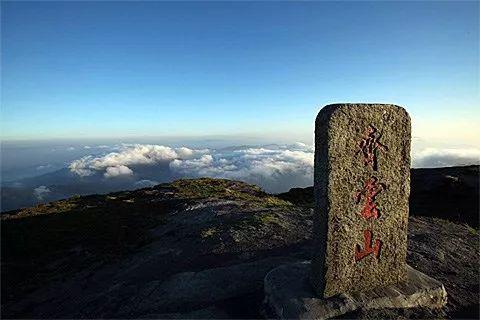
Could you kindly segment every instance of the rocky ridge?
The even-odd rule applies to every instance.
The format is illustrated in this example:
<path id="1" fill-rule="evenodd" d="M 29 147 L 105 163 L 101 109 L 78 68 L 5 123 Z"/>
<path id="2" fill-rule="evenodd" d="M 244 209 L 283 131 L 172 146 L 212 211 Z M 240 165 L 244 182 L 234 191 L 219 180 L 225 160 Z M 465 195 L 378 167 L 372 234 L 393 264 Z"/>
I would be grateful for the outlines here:
<path id="1" fill-rule="evenodd" d="M 177 182 L 138 190 L 73 198 L 35 207 L 2 214 L 2 317 L 10 318 L 259 318 L 269 314 L 263 304 L 263 278 L 273 268 L 284 263 L 311 259 L 311 245 L 312 209 L 263 192 L 260 188 L 237 181 L 213 179 L 178 180 Z M 399 318 L 478 317 L 479 284 L 479 232 L 468 225 L 429 217 L 410 217 L 408 263 L 417 269 L 443 282 L 449 295 L 447 307 L 442 311 L 416 310 L 378 310 L 348 316 L 364 318 Z"/>

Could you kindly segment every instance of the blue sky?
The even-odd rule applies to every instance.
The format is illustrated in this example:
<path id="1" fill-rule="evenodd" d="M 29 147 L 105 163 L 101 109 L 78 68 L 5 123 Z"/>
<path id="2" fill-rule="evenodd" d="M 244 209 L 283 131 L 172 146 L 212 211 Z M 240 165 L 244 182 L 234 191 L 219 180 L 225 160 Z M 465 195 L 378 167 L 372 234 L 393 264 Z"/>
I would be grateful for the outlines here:
<path id="1" fill-rule="evenodd" d="M 321 106 L 332 102 L 388 102 L 405 106 L 413 118 L 414 135 L 428 144 L 450 146 L 480 146 L 479 80 L 479 2 L 432 2 L 188 2 L 2 2 L 2 51 L 1 64 L 2 86 L 1 134 L 3 139 L 96 138 L 120 137 L 237 135 L 269 137 L 273 139 L 311 142 L 314 118 Z"/>

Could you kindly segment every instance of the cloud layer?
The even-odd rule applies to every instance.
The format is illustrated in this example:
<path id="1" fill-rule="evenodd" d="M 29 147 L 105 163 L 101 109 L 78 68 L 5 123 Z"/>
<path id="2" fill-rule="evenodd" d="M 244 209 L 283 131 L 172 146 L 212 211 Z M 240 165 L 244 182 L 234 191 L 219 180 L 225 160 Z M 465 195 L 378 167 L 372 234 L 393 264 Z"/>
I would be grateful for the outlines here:
<path id="1" fill-rule="evenodd" d="M 124 176 L 133 176 L 137 178 L 136 186 L 150 185 L 146 180 L 155 180 L 156 177 L 141 175 L 146 172 L 145 167 L 157 167 L 162 164 L 162 170 L 168 170 L 168 176 L 177 178 L 184 177 L 210 177 L 236 179 L 257 184 L 272 192 L 278 192 L 287 190 L 293 186 L 307 186 L 312 184 L 313 170 L 313 147 L 300 143 L 292 145 L 282 146 L 273 145 L 261 147 L 235 147 L 216 150 L 206 149 L 174 148 L 158 145 L 124 145 L 117 151 L 96 157 L 92 156 L 83 157 L 70 163 L 69 168 L 71 172 L 81 177 L 100 175 L 108 179 Z"/>
<path id="2" fill-rule="evenodd" d="M 33 194 L 39 201 L 43 201 L 46 196 L 50 193 L 51 193 L 51 190 L 47 187 L 42 185 L 34 189 Z"/>
<path id="3" fill-rule="evenodd" d="M 313 162 L 314 156 L 312 147 L 298 144 L 293 146 L 252 148 L 232 150 L 220 150 L 211 154 L 206 154 L 190 160 L 185 160 L 175 159 L 170 164 L 171 170 L 183 176 L 190 176 L 197 177 L 204 176 L 242 180 L 251 183 L 257 184 L 272 192 L 278 192 L 286 190 L 293 186 L 307 186 L 313 184 Z"/>
<path id="4" fill-rule="evenodd" d="M 129 177 L 134 179 L 133 186 L 138 187 L 149 186 L 170 179 L 185 177 L 209 177 L 235 179 L 257 184 L 270 192 L 283 192 L 292 187 L 301 187 L 313 185 L 314 147 L 300 143 L 290 145 L 270 145 L 259 147 L 235 147 L 220 149 L 192 149 L 184 147 L 175 148 L 159 145 L 147 145 L 141 144 L 123 145 L 116 151 L 100 156 L 87 156 L 72 162 L 69 167 L 71 172 L 81 177 L 96 175 L 101 176 L 105 179 L 118 179 L 118 177 Z M 480 163 L 480 149 L 434 149 L 430 148 L 414 154 L 413 161 L 413 167 L 434 167 Z"/>
<path id="5" fill-rule="evenodd" d="M 427 148 L 414 155 L 413 160 L 413 166 L 425 168 L 438 167 L 452 166 L 476 164 L 480 164 L 480 150 L 473 148 L 449 148 L 445 149 L 431 148 Z"/>
<path id="6" fill-rule="evenodd" d="M 203 152 L 208 152 L 208 150 L 194 150 L 183 147 L 174 149 L 169 147 L 158 145 L 146 145 L 137 144 L 133 145 L 123 145 L 119 151 L 109 153 L 100 157 L 86 156 L 81 158 L 70 163 L 69 168 L 71 172 L 83 177 L 93 175 L 98 172 L 104 172 L 104 177 L 109 178 L 124 175 L 130 175 L 134 172 L 128 167 L 132 165 L 154 165 L 161 162 L 170 161 L 174 159 L 181 158 L 187 159 Z"/>
<path id="7" fill-rule="evenodd" d="M 106 168 L 106 172 L 104 174 L 105 177 L 108 178 L 120 176 L 128 176 L 133 174 L 133 171 L 129 168 L 127 166 L 121 165 L 117 165 L 119 166 L 110 166 Z"/>

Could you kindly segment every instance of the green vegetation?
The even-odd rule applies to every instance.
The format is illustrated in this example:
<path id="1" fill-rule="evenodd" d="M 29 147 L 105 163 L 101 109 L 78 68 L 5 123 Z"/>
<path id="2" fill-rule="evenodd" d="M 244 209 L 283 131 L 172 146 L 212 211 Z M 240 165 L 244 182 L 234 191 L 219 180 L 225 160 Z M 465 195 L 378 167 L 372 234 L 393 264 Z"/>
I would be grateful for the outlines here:
<path id="1" fill-rule="evenodd" d="M 212 227 L 201 231 L 201 237 L 204 238 L 209 238 L 213 236 L 218 232 L 216 228 L 214 227 Z"/>
<path id="2" fill-rule="evenodd" d="M 270 213 L 268 214 L 258 214 L 254 216 L 253 217 L 253 218 L 256 223 L 263 224 L 274 224 L 281 225 L 281 221 L 274 215 Z"/>
<path id="3" fill-rule="evenodd" d="M 464 224 L 470 234 L 475 235 L 477 235 L 479 232 L 480 231 L 472 227 L 467 224 Z"/>
<path id="4" fill-rule="evenodd" d="M 43 215 L 47 215 L 68 212 L 76 208 L 79 197 L 74 197 L 66 200 L 62 200 L 45 204 L 40 204 L 34 207 L 20 209 L 18 213 L 11 217 L 12 219 L 16 219 L 33 216 Z"/>
<path id="5" fill-rule="evenodd" d="M 261 212 L 255 212 L 250 215 L 245 216 L 238 220 L 233 225 L 234 229 L 241 230 L 247 229 L 268 227 L 272 225 L 277 225 L 284 228 L 286 224 L 280 219 L 278 215 L 272 212 L 267 212 L 263 211 Z"/>
<path id="6" fill-rule="evenodd" d="M 282 206 L 291 206 L 291 203 L 266 193 L 260 187 L 241 182 L 223 179 L 201 178 L 199 179 L 183 179 L 175 181 L 168 185 L 174 188 L 176 197 L 183 198 L 199 199 L 206 198 L 244 201 L 253 206 L 273 207 Z"/>

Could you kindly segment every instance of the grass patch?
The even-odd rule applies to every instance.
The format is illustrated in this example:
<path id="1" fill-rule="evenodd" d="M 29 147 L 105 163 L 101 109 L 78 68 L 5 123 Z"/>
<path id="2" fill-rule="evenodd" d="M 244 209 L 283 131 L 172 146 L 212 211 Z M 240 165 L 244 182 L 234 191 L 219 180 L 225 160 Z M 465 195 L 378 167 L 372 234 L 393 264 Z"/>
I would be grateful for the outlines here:
<path id="1" fill-rule="evenodd" d="M 469 233 L 473 235 L 478 235 L 479 230 L 476 229 L 472 227 L 467 224 L 464 224 L 466 227 Z"/>
<path id="2" fill-rule="evenodd" d="M 275 216 L 272 214 L 264 214 L 258 215 L 258 214 L 253 217 L 254 221 L 258 224 L 276 224 L 280 225 L 281 223 L 279 219 Z"/>
<path id="3" fill-rule="evenodd" d="M 55 214 L 68 212 L 74 209 L 78 206 L 77 202 L 80 198 L 72 198 L 53 202 L 46 204 L 40 204 L 33 207 L 20 209 L 15 215 L 5 215 L 5 217 L 2 217 L 2 220 L 17 219 L 34 216 Z"/>
<path id="4" fill-rule="evenodd" d="M 280 226 L 284 226 L 283 225 L 279 218 L 275 215 L 271 213 L 266 213 L 262 214 L 257 214 L 253 216 L 253 220 L 254 224 L 276 224 Z"/>
<path id="5" fill-rule="evenodd" d="M 201 231 L 201 238 L 209 238 L 213 236 L 218 232 L 216 228 L 214 227 L 212 227 Z"/>
<path id="6" fill-rule="evenodd" d="M 255 228 L 264 227 L 268 227 L 274 224 L 279 226 L 284 227 L 285 225 L 278 216 L 272 213 L 258 212 L 253 214 L 252 214 L 242 218 L 235 223 L 235 228 L 239 230 Z"/>
<path id="7" fill-rule="evenodd" d="M 222 179 L 202 178 L 197 179 L 183 179 L 175 181 L 169 185 L 174 188 L 175 196 L 181 198 L 201 198 L 199 199 L 208 198 L 214 199 L 237 200 L 244 201 L 256 207 L 268 207 L 289 206 L 293 205 L 290 202 L 280 199 L 265 192 L 257 186 L 241 182 Z"/>

